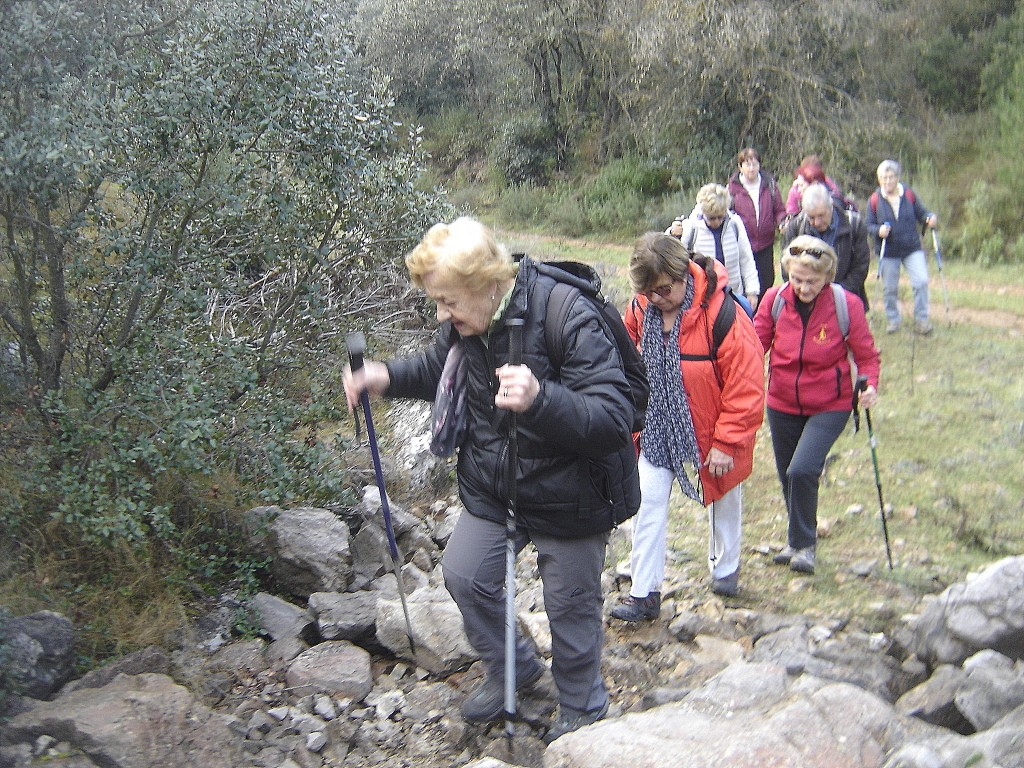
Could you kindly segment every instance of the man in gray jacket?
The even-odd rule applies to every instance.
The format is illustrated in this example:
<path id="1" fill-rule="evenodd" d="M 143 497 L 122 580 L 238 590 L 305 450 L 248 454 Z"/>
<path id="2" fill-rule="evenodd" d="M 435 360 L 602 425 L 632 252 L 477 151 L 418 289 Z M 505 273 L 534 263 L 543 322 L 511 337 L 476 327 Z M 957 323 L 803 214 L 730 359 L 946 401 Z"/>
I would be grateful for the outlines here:
<path id="1" fill-rule="evenodd" d="M 789 222 L 784 230 L 782 240 L 784 254 L 790 242 L 799 235 L 809 235 L 820 238 L 833 247 L 837 255 L 837 270 L 833 282 L 840 284 L 849 291 L 862 299 L 866 311 L 868 306 L 865 284 L 870 265 L 870 255 L 866 224 L 859 213 L 846 210 L 836 202 L 828 188 L 824 184 L 816 183 L 807 187 L 802 196 L 802 211 Z"/>

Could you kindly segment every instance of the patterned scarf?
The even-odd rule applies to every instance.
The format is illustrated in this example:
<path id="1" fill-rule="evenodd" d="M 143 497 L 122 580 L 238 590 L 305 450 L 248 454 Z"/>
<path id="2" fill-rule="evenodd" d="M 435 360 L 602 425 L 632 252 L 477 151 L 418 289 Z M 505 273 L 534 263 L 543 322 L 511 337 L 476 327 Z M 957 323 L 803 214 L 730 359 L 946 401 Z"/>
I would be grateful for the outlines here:
<path id="1" fill-rule="evenodd" d="M 698 469 L 701 462 L 688 401 L 684 391 L 679 358 L 679 338 L 682 316 L 692 305 L 695 291 L 692 277 L 688 277 L 684 298 L 672 329 L 667 335 L 663 333 L 662 312 L 652 303 L 648 303 L 644 317 L 641 342 L 650 385 L 650 398 L 645 427 L 640 437 L 641 452 L 655 466 L 673 470 L 684 494 L 697 502 L 701 502 L 701 494 L 690 477 L 699 478 Z"/>
<path id="2" fill-rule="evenodd" d="M 460 338 L 450 347 L 442 373 L 439 379 L 432 411 L 432 439 L 430 447 L 431 452 L 440 457 L 450 457 L 462 442 L 467 428 L 466 395 L 466 367 L 463 342 Z"/>

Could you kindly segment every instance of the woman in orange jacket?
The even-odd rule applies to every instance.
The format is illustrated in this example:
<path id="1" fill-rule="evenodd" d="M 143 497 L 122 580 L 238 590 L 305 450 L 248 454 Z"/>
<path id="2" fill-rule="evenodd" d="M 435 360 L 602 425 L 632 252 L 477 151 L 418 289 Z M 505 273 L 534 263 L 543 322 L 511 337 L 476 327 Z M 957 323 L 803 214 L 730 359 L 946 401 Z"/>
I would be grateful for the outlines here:
<path id="1" fill-rule="evenodd" d="M 676 237 L 650 232 L 637 242 L 629 266 L 630 283 L 637 294 L 626 313 L 625 324 L 643 354 L 651 389 L 645 429 L 639 434 L 641 505 L 633 524 L 632 579 L 630 595 L 611 611 L 611 616 L 628 622 L 658 617 L 665 558 L 669 498 L 674 480 L 678 482 L 685 495 L 709 508 L 711 531 L 709 553 L 713 592 L 732 597 L 738 590 L 743 481 L 751 472 L 755 437 L 764 415 L 763 355 L 752 324 L 743 311 L 737 309 L 734 320 L 715 354 L 712 328 L 724 301 L 733 301 L 723 289 L 729 284 L 725 268 L 712 258 L 690 253 Z"/>

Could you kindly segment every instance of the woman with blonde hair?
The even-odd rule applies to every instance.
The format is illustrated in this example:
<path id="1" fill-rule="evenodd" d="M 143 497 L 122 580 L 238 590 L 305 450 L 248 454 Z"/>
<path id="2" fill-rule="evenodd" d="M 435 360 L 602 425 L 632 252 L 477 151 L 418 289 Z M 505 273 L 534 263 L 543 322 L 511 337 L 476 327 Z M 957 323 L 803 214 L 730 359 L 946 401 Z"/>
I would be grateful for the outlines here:
<path id="1" fill-rule="evenodd" d="M 771 433 L 776 466 L 788 512 L 788 544 L 774 558 L 774 563 L 788 565 L 794 572 L 813 573 L 815 569 L 819 480 L 829 451 L 844 429 L 852 411 L 854 386 L 850 358 L 855 362 L 858 375 L 866 377 L 868 386 L 860 395 L 861 406 L 871 407 L 876 403 L 880 368 L 879 354 L 868 325 L 861 299 L 840 286 L 848 313 L 848 328 L 840 321 L 835 291 L 829 288 L 836 274 L 837 257 L 834 249 L 821 239 L 801 234 L 788 244 L 781 261 L 789 282 L 767 292 L 755 316 L 754 326 L 768 360 L 767 418 Z"/>
<path id="2" fill-rule="evenodd" d="M 760 284 L 752 250 L 746 230 L 740 218 L 730 211 L 732 199 L 726 187 L 719 184 L 708 184 L 701 188 L 696 197 L 696 205 L 690 217 L 683 221 L 679 239 L 689 251 L 712 257 L 725 266 L 729 285 L 736 294 L 746 297 L 752 307 L 756 307 L 760 294 Z"/>
<path id="3" fill-rule="evenodd" d="M 601 576 L 610 529 L 634 514 L 639 504 L 639 486 L 631 428 L 635 408 L 616 345 L 606 333 L 597 308 L 580 294 L 570 307 L 565 326 L 556 330 L 563 357 L 557 365 L 549 356 L 545 326 L 547 302 L 557 281 L 528 256 L 515 262 L 482 223 L 466 217 L 433 226 L 405 260 L 412 279 L 436 303 L 439 328 L 432 344 L 420 354 L 384 362 L 367 361 L 357 372 L 346 371 L 345 388 L 350 407 L 354 407 L 362 393 L 454 403 L 454 411 L 434 420 L 446 426 L 434 437 L 442 452 L 458 451 L 457 475 L 464 508 L 445 549 L 442 567 L 445 585 L 460 609 L 468 638 L 486 668 L 483 682 L 461 703 L 462 716 L 471 723 L 487 723 L 504 718 L 505 653 L 514 654 L 515 688 L 531 687 L 546 670 L 531 643 L 519 635 L 511 650 L 505 644 L 505 557 L 508 534 L 516 554 L 531 542 L 535 546 L 551 634 L 552 674 L 559 693 L 560 715 L 544 737 L 548 741 L 604 717 L 609 707 L 608 693 L 601 674 L 603 628 Z M 522 364 L 511 363 L 513 331 L 521 328 Z M 515 488 L 514 533 L 505 527 Z M 511 440 L 518 441 L 518 462 L 510 466 Z M 451 380 L 460 392 L 443 392 Z M 448 377 L 452 363 L 459 371 Z"/>

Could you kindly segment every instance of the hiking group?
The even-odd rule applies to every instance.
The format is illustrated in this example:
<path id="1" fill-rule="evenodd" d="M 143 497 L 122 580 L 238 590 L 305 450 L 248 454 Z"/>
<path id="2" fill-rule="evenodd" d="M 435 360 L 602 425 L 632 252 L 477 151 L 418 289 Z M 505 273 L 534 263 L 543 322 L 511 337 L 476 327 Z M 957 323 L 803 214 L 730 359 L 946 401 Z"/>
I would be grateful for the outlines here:
<path id="1" fill-rule="evenodd" d="M 727 184 L 701 187 L 692 212 L 675 220 L 667 232 L 648 232 L 638 239 L 628 264 L 632 297 L 622 317 L 600 293 L 600 278 L 584 264 L 541 262 L 506 251 L 489 228 L 468 216 L 433 226 L 405 260 L 411 278 L 436 305 L 439 327 L 429 347 L 409 357 L 355 363 L 345 371 L 345 390 L 352 409 L 368 394 L 433 401 L 433 452 L 457 457 L 457 478 L 464 509 L 445 549 L 441 567 L 445 585 L 461 612 L 467 637 L 483 663 L 485 678 L 460 704 L 469 723 L 513 722 L 517 692 L 535 684 L 547 669 L 533 644 L 520 634 L 514 611 L 514 559 L 530 543 L 535 549 L 551 636 L 551 674 L 558 692 L 558 714 L 544 735 L 546 743 L 606 716 L 610 702 L 601 671 L 605 615 L 601 579 L 610 531 L 632 517 L 631 589 L 610 611 L 611 618 L 630 623 L 659 618 L 670 498 L 674 485 L 707 510 L 710 590 L 727 598 L 739 593 L 743 481 L 752 473 L 756 432 L 767 417 L 779 480 L 789 516 L 787 543 L 773 560 L 808 575 L 815 570 L 818 485 L 828 452 L 844 428 L 856 403 L 869 410 L 877 400 L 880 359 L 866 318 L 870 235 L 881 258 L 888 331 L 900 329 L 896 289 L 902 264 L 914 287 L 915 329 L 929 333 L 926 268 L 916 223 L 936 227 L 936 219 L 899 180 L 899 166 L 888 160 L 878 168 L 879 186 L 863 218 L 812 158 L 804 159 L 784 207 L 778 183 L 760 168 L 758 152 L 747 147 Z M 778 235 L 783 243 L 778 286 L 773 247 Z"/>

